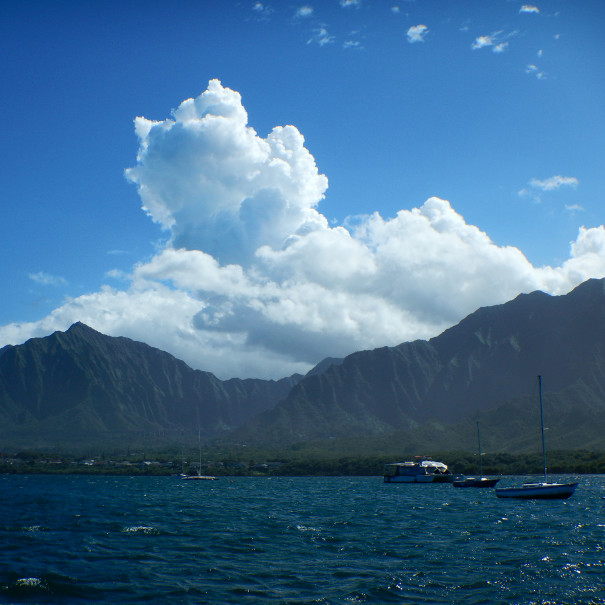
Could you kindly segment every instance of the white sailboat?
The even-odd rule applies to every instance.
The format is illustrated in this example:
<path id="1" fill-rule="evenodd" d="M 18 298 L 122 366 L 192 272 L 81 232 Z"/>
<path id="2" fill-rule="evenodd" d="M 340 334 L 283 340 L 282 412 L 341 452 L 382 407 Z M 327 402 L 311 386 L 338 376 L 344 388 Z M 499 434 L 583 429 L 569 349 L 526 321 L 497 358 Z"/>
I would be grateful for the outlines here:
<path id="1" fill-rule="evenodd" d="M 530 483 L 526 483 L 519 487 L 498 488 L 495 490 L 498 498 L 542 499 L 566 499 L 573 495 L 577 487 L 578 483 L 553 483 L 547 481 L 547 472 L 545 450 L 544 430 L 542 396 L 542 377 L 538 375 L 541 426 L 542 436 L 543 469 L 544 477 L 543 482 Z"/>
<path id="2" fill-rule="evenodd" d="M 202 462 L 201 434 L 202 432 L 198 429 L 199 454 L 199 462 L 198 471 L 197 475 L 187 475 L 182 472 L 181 477 L 184 480 L 215 480 L 216 478 L 215 476 L 203 475 L 201 474 Z"/>
<path id="3" fill-rule="evenodd" d="M 482 457 L 480 437 L 479 423 L 477 420 L 477 435 L 478 445 L 479 467 L 480 472 L 479 477 L 471 477 L 455 478 L 453 482 L 453 486 L 459 488 L 473 487 L 474 488 L 489 488 L 493 487 L 498 483 L 499 479 L 489 478 L 483 476 L 482 463 Z"/>

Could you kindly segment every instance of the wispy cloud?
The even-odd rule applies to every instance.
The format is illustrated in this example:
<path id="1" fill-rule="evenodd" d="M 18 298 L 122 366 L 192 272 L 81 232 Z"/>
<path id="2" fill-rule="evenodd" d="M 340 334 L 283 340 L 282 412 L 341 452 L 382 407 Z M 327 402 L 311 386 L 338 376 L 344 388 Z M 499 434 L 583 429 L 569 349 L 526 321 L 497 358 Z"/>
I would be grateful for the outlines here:
<path id="1" fill-rule="evenodd" d="M 520 8 L 519 13 L 536 13 L 536 14 L 540 12 L 538 7 L 531 5 L 524 5 Z"/>
<path id="2" fill-rule="evenodd" d="M 397 14 L 401 13 L 401 10 L 399 6 L 396 5 L 391 7 L 391 12 L 395 14 Z"/>
<path id="3" fill-rule="evenodd" d="M 471 47 L 475 50 L 491 46 L 494 44 L 492 37 L 487 35 L 485 36 L 481 36 L 476 38 Z"/>
<path id="4" fill-rule="evenodd" d="M 343 44 L 343 48 L 346 49 L 361 49 L 363 48 L 360 42 L 356 40 L 346 40 Z"/>
<path id="5" fill-rule="evenodd" d="M 563 187 L 577 188 L 579 181 L 576 177 L 572 177 L 557 175 L 542 180 L 535 178 L 531 179 L 527 187 L 520 190 L 519 193 L 520 196 L 528 196 L 532 198 L 537 202 L 541 202 L 541 194 L 558 190 Z"/>
<path id="6" fill-rule="evenodd" d="M 264 18 L 268 18 L 274 11 L 273 8 L 268 5 L 262 2 L 258 1 L 253 4 L 252 9 L 258 15 Z"/>
<path id="7" fill-rule="evenodd" d="M 360 8 L 362 3 L 361 0 L 340 0 L 340 6 L 346 8 Z"/>
<path id="8" fill-rule="evenodd" d="M 550 177 L 544 180 L 533 179 L 529 182 L 531 187 L 545 191 L 550 191 L 558 189 L 563 186 L 577 187 L 579 183 L 578 179 L 574 177 L 565 177 L 558 175 L 556 176 Z"/>
<path id="9" fill-rule="evenodd" d="M 572 204 L 570 205 L 565 205 L 565 209 L 571 213 L 575 214 L 577 212 L 581 212 L 585 210 L 586 209 L 582 206 L 578 204 Z"/>
<path id="10" fill-rule="evenodd" d="M 312 7 L 308 5 L 304 5 L 306 6 L 299 7 L 296 12 L 294 17 L 301 18 L 307 18 L 312 16 L 314 11 L 313 7 Z"/>
<path id="11" fill-rule="evenodd" d="M 42 271 L 35 273 L 30 273 L 28 276 L 31 280 L 39 284 L 44 285 L 59 286 L 68 284 L 67 282 L 63 277 L 57 276 Z"/>
<path id="12" fill-rule="evenodd" d="M 408 43 L 412 43 L 423 42 L 425 37 L 429 31 L 426 25 L 421 24 L 410 27 L 407 32 Z"/>
<path id="13" fill-rule="evenodd" d="M 533 75 L 538 79 L 544 79 L 546 75 L 545 72 L 541 71 L 536 65 L 532 64 L 528 64 L 526 67 L 525 72 L 527 74 Z"/>
<path id="14" fill-rule="evenodd" d="M 334 43 L 336 38 L 330 34 L 325 26 L 321 26 L 313 30 L 313 34 L 311 38 L 307 41 L 307 44 L 316 44 L 322 47 L 328 44 Z"/>
<path id="15" fill-rule="evenodd" d="M 490 34 L 477 37 L 471 45 L 472 50 L 478 50 L 484 48 L 491 48 L 492 52 L 497 53 L 502 53 L 508 48 L 509 44 L 508 39 L 516 35 L 518 31 L 514 31 L 508 34 L 505 34 L 501 31 L 497 31 Z"/>

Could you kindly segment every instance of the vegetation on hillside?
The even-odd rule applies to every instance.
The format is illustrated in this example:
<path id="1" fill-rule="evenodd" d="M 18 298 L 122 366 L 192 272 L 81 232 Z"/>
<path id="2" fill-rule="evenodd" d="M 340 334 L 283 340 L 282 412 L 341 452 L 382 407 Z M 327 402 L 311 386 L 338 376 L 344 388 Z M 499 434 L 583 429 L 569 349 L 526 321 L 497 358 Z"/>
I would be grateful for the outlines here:
<path id="1" fill-rule="evenodd" d="M 386 463 L 404 459 L 381 456 L 331 456 L 327 455 L 311 456 L 301 456 L 288 452 L 251 451 L 244 453 L 214 451 L 208 450 L 203 453 L 201 470 L 198 458 L 190 456 L 183 458 L 176 452 L 155 452 L 148 455 L 142 452 L 135 452 L 119 457 L 108 457 L 103 454 L 96 458 L 41 452 L 22 452 L 0 455 L 0 473 L 23 474 L 96 474 L 119 475 L 174 475 L 182 473 L 193 474 L 200 470 L 204 474 L 221 476 L 380 476 Z M 605 474 L 605 453 L 585 450 L 567 451 L 550 452 L 547 461 L 549 474 Z M 483 456 L 483 474 L 488 475 L 540 475 L 542 471 L 542 454 L 512 454 L 500 453 Z M 432 458 L 446 462 L 453 474 L 478 474 L 478 456 L 465 452 L 437 452 Z"/>

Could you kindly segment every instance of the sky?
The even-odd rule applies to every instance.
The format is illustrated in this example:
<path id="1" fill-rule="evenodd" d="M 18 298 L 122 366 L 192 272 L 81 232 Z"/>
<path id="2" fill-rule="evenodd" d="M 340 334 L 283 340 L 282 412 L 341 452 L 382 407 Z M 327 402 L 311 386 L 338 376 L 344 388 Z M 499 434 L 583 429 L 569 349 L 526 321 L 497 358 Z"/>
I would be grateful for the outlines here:
<path id="1" fill-rule="evenodd" d="M 497 305 L 535 289 L 560 296 L 587 279 L 605 277 L 605 35 L 605 4 L 600 0 L 546 0 L 532 4 L 507 0 L 321 0 L 59 1 L 4 0 L 0 20 L 2 143 L 0 147 L 0 230 L 3 261 L 0 271 L 0 347 L 63 331 L 78 320 L 105 334 L 140 340 L 221 378 L 279 378 L 307 371 L 324 358 L 436 336 L 481 306 Z"/>

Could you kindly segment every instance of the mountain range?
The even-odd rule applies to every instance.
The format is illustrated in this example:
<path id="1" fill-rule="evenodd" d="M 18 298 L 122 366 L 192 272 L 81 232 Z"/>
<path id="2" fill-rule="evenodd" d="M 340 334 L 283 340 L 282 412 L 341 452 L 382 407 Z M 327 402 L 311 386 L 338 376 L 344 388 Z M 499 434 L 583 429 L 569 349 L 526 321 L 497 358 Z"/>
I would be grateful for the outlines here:
<path id="1" fill-rule="evenodd" d="M 165 352 L 126 338 L 106 336 L 78 322 L 68 330 L 0 349 L 0 447 L 6 444 L 39 445 L 128 440 L 143 434 L 174 442 L 202 435 L 205 440 L 220 438 L 222 443 L 280 448 L 299 443 L 352 443 L 351 447 L 390 442 L 402 451 L 474 448 L 476 420 L 481 420 L 483 442 L 494 451 L 526 451 L 537 447 L 539 424 L 536 375 L 542 374 L 549 447 L 605 449 L 605 279 L 586 281 L 565 296 L 552 296 L 539 292 L 522 294 L 505 304 L 481 308 L 435 338 L 353 353 L 343 359 L 326 359 L 304 376 L 296 375 L 276 381 L 231 379 L 222 381 L 211 374 L 194 369 Z"/>

